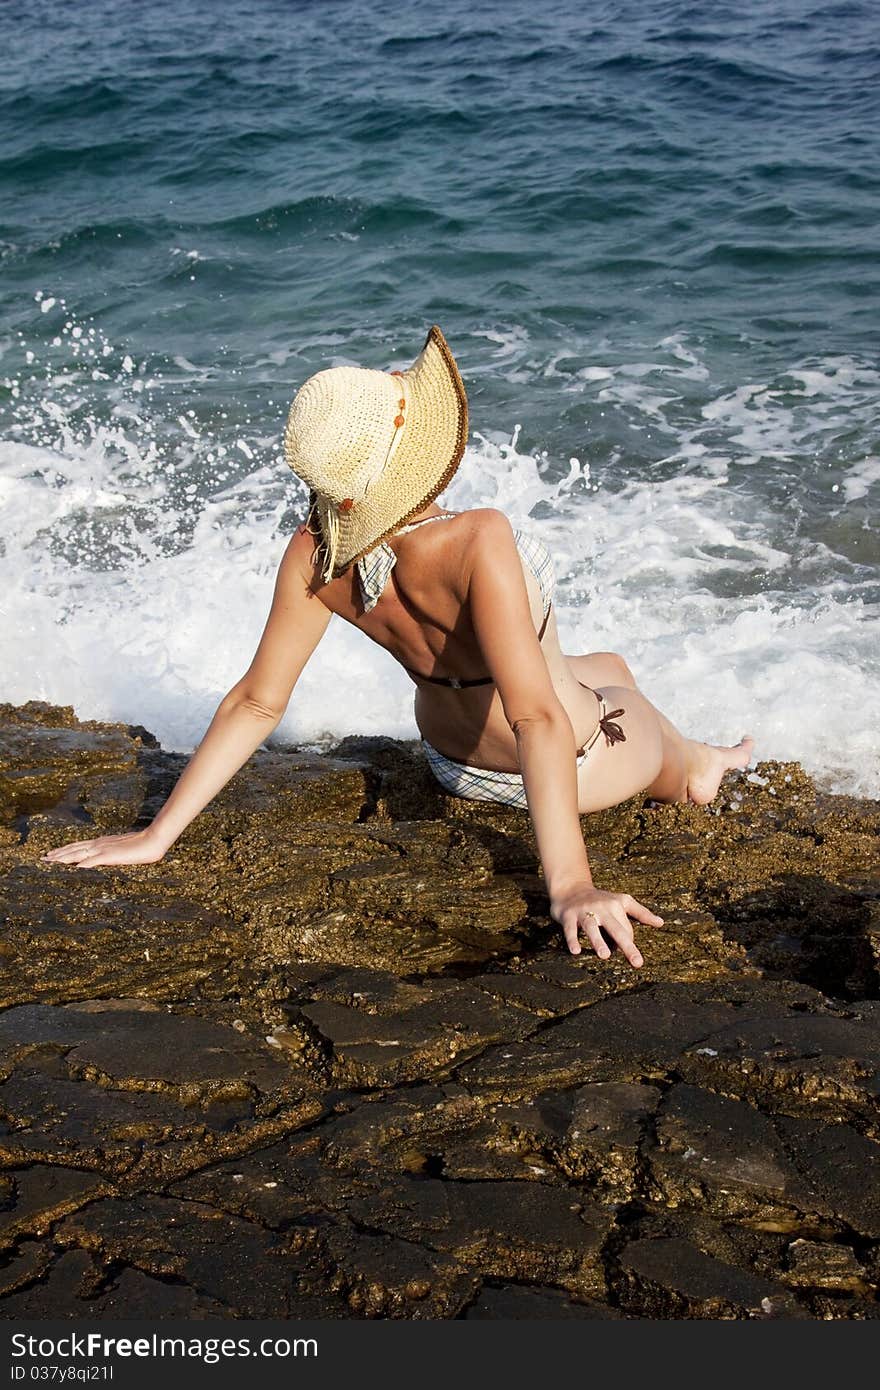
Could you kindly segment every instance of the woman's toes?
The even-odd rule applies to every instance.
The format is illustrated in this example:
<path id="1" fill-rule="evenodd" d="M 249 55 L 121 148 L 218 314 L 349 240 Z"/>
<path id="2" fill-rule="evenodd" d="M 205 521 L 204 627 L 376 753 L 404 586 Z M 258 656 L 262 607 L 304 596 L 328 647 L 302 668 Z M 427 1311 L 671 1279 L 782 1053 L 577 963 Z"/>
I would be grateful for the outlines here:
<path id="1" fill-rule="evenodd" d="M 745 768 L 749 765 L 753 753 L 755 741 L 752 736 L 746 735 L 741 739 L 739 743 L 731 752 L 734 755 L 730 765 L 732 769 Z"/>

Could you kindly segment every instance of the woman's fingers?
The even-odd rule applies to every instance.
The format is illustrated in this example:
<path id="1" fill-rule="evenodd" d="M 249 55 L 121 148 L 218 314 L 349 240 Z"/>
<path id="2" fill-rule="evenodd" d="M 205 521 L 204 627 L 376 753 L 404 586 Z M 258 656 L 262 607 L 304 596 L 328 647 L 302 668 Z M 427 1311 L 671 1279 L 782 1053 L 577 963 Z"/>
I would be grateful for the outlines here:
<path id="1" fill-rule="evenodd" d="M 571 953 L 578 956 L 582 950 L 579 939 L 578 918 L 576 911 L 571 910 L 563 914 L 562 925 L 566 942 Z"/>
<path id="2" fill-rule="evenodd" d="M 573 895 L 568 904 L 561 905 L 556 919 L 561 923 L 569 951 L 576 955 L 581 953 L 580 935 L 585 935 L 599 959 L 609 959 L 611 952 L 603 930 L 636 970 L 644 964 L 644 959 L 634 940 L 632 918 L 647 925 L 662 926 L 664 920 L 629 894 L 614 894 L 593 891 L 583 895 Z"/>
<path id="3" fill-rule="evenodd" d="M 91 847 L 96 842 L 93 840 L 85 840 L 77 842 L 71 842 L 53 849 L 42 856 L 43 860 L 56 860 L 61 858 L 69 852 Z"/>
<path id="4" fill-rule="evenodd" d="M 622 902 L 625 910 L 629 916 L 646 925 L 663 926 L 663 919 L 644 906 L 630 895 L 624 895 Z"/>
<path id="5" fill-rule="evenodd" d="M 578 955 L 582 952 L 580 938 L 583 933 L 599 959 L 608 960 L 612 953 L 602 930 L 607 934 L 635 968 L 640 968 L 644 963 L 643 958 L 634 941 L 632 926 L 622 907 L 613 902 L 606 902 L 600 907 L 601 917 L 593 909 L 581 908 L 568 908 L 561 913 L 559 918 L 567 946 L 571 954 Z"/>
<path id="6" fill-rule="evenodd" d="M 57 848 L 42 856 L 43 862 L 72 866 L 78 868 L 117 864 L 122 865 L 140 862 L 152 862 L 148 856 L 138 853 L 136 835 L 121 835 L 71 843 Z"/>
<path id="7" fill-rule="evenodd" d="M 90 853 L 92 848 L 90 844 L 76 847 L 67 847 L 53 855 L 50 862 L 57 863 L 66 863 L 75 862 L 80 858 Z M 48 859 L 48 855 L 44 858 Z"/>
<path id="8" fill-rule="evenodd" d="M 610 955 L 610 950 L 600 930 L 599 922 L 593 914 L 584 914 L 584 930 L 599 959 L 608 959 Z"/>
<path id="9" fill-rule="evenodd" d="M 607 925 L 607 929 L 626 958 L 636 968 L 640 968 L 644 962 L 642 956 L 635 943 L 631 926 L 623 910 L 619 909 L 619 914 Z"/>

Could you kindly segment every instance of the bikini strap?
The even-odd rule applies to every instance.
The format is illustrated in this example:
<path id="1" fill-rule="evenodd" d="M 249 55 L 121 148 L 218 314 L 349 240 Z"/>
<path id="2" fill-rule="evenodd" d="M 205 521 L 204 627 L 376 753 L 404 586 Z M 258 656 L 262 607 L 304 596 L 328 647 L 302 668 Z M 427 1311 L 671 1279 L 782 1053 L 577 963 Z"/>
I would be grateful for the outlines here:
<path id="1" fill-rule="evenodd" d="M 467 688 L 495 683 L 492 676 L 477 678 L 462 679 L 451 677 L 442 677 L 427 675 L 417 672 L 406 666 L 402 668 L 416 679 L 456 689 Z"/>
<path id="2" fill-rule="evenodd" d="M 361 595 L 365 613 L 371 611 L 376 604 L 384 589 L 397 562 L 397 555 L 386 539 L 375 546 L 357 561 L 356 566 Z M 430 521 L 446 519 L 459 513 L 439 513 L 404 526 L 391 535 L 402 534 Z"/>
<path id="3" fill-rule="evenodd" d="M 460 514 L 455 512 L 443 512 L 413 522 L 400 528 L 391 534 L 395 535 L 404 534 L 419 526 L 435 521 L 446 519 L 450 519 Z"/>

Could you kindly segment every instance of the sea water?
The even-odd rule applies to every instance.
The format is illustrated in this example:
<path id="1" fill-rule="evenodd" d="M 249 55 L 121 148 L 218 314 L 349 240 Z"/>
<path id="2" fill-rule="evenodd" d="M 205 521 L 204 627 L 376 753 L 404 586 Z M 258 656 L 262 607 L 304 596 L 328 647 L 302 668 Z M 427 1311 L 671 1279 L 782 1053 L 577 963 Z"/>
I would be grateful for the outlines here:
<path id="1" fill-rule="evenodd" d="M 726 743 L 752 731 L 762 756 L 798 760 L 828 788 L 880 795 L 877 728 L 878 651 L 878 194 L 880 187 L 880 22 L 875 4 L 761 0 L 707 3 L 567 0 L 415 3 L 164 0 L 6 0 L 0 17 L 0 699 L 71 703 L 81 717 L 143 723 L 171 749 L 192 749 L 258 643 L 283 547 L 303 512 L 304 493 L 283 462 L 280 433 L 293 391 L 314 370 L 341 363 L 406 368 L 436 321 L 456 352 L 469 394 L 472 437 L 446 506 L 495 506 L 548 541 L 557 562 L 559 626 L 566 651 L 620 650 L 650 697 L 689 734 Z M 277 737 L 322 746 L 349 732 L 413 737 L 412 684 L 385 652 L 334 620 L 298 685 Z"/>

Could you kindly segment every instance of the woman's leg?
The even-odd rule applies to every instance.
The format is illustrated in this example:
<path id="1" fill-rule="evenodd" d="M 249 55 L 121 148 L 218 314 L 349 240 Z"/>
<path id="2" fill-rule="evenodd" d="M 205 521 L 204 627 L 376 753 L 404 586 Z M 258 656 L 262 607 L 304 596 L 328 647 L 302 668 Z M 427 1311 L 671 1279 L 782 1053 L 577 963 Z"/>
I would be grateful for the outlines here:
<path id="1" fill-rule="evenodd" d="M 633 689 L 637 688 L 637 683 L 624 658 L 614 652 L 599 652 L 586 655 L 565 656 L 578 682 L 594 689 L 600 686 L 611 685 Z"/>
<path id="2" fill-rule="evenodd" d="M 627 712 L 618 719 L 627 741 L 609 746 L 601 735 L 579 770 L 579 808 L 582 813 L 604 809 L 643 791 L 658 801 L 689 801 L 704 805 L 714 799 L 725 771 L 747 767 L 754 743 L 749 736 L 733 747 L 719 747 L 688 739 L 636 689 L 634 680 L 624 660 L 612 652 L 567 658 L 578 680 L 603 694 L 609 710 L 621 707 Z M 613 682 L 598 684 L 594 678 L 613 674 Z"/>

